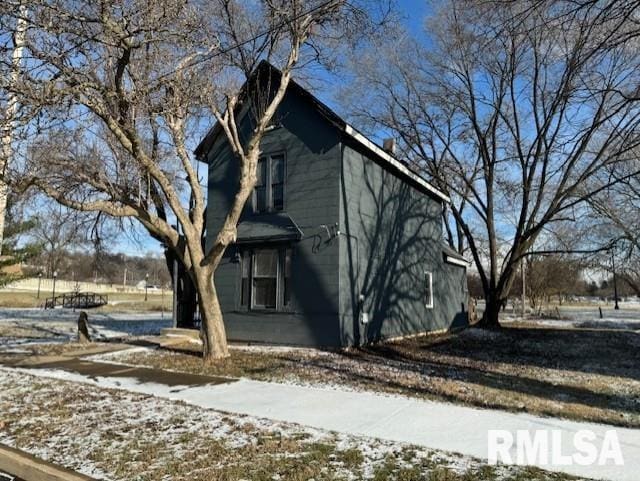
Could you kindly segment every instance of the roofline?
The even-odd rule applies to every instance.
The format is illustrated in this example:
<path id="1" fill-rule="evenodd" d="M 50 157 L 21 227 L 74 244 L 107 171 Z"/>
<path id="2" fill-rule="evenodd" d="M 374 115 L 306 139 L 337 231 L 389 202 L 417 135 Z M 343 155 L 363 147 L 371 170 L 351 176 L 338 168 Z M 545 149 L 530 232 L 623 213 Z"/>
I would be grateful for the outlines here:
<path id="1" fill-rule="evenodd" d="M 449 204 L 451 198 L 433 186 L 421 176 L 414 172 L 401 162 L 367 138 L 349 124 L 345 124 L 344 132 L 355 140 L 386 161 L 395 168 L 436 196 Z"/>
<path id="2" fill-rule="evenodd" d="M 445 202 L 450 203 L 451 198 L 435 187 L 423 177 L 409 168 L 403 163 L 391 155 L 350 125 L 330 108 L 309 91 L 293 80 L 291 80 L 286 90 L 290 88 L 295 89 L 314 103 L 322 115 L 340 130 L 371 152 L 385 161 L 391 166 L 433 195 Z M 213 146 L 212 137 L 216 137 L 221 129 L 217 121 L 193 151 L 197 159 L 207 163 L 205 148 Z M 256 75 L 259 69 L 268 68 L 280 76 L 281 72 L 271 64 L 263 60 L 254 71 L 251 76 Z M 247 86 L 248 80 L 239 91 L 241 97 Z"/>

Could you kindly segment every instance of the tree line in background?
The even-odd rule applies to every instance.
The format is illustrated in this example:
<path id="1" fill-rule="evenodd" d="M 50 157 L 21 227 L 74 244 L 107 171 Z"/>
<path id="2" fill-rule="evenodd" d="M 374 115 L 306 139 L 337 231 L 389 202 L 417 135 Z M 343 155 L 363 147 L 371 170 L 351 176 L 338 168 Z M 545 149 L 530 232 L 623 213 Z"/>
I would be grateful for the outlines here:
<path id="1" fill-rule="evenodd" d="M 525 273 L 524 282 L 528 308 L 539 314 L 548 304 L 559 305 L 570 302 L 602 300 L 613 301 L 616 289 L 620 298 L 640 296 L 637 290 L 617 270 L 615 282 L 611 266 L 595 266 L 591 263 L 586 264 L 580 259 L 569 259 L 556 255 L 530 257 L 524 262 Z M 481 279 L 477 273 L 471 271 L 467 277 L 470 296 L 476 299 L 483 299 L 484 295 Z M 508 300 L 513 304 L 521 303 L 522 287 L 523 283 L 521 266 L 518 273 L 518 278 L 514 282 L 508 296 Z"/>
<path id="2" fill-rule="evenodd" d="M 54 271 L 43 269 L 43 260 L 46 264 L 46 256 L 36 255 L 27 260 L 22 269 L 24 275 L 35 277 L 42 273 L 42 278 L 52 278 L 53 272 L 57 272 L 57 278 L 77 282 L 91 282 L 109 284 L 116 286 L 137 286 L 147 282 L 149 286 L 167 289 L 171 289 L 171 280 L 164 257 L 144 256 L 133 256 L 120 253 L 102 253 L 98 255 L 89 252 L 62 250 L 56 254 L 56 266 Z"/>
<path id="3" fill-rule="evenodd" d="M 121 239 L 126 236 L 121 226 L 95 215 L 75 211 L 42 199 L 10 193 L 7 200 L 5 227 L 2 243 L 3 256 L 0 260 L 0 286 L 24 277 L 35 277 L 52 278 L 55 272 L 59 279 L 82 282 L 93 282 L 133 286 L 148 279 L 150 285 L 167 288 L 171 288 L 171 276 L 165 258 L 151 255 L 128 255 L 107 249 L 117 237 Z M 135 247 L 136 238 L 130 237 L 129 242 Z"/>

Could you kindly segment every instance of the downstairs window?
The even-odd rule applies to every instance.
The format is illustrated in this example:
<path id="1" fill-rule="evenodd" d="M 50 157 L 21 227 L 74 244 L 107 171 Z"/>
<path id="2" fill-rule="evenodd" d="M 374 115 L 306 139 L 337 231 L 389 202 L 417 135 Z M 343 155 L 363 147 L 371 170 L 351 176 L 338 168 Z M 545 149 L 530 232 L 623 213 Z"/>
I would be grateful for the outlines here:
<path id="1" fill-rule="evenodd" d="M 241 258 L 240 305 L 244 309 L 267 310 L 285 310 L 290 305 L 291 291 L 291 248 L 257 248 L 244 251 Z"/>

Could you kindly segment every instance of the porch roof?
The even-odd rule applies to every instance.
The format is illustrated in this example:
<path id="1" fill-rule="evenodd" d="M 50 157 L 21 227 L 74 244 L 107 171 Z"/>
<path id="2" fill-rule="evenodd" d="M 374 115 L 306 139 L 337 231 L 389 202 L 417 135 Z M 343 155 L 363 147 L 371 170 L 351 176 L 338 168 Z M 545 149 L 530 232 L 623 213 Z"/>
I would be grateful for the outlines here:
<path id="1" fill-rule="evenodd" d="M 237 238 L 236 243 L 240 244 L 245 243 L 249 243 L 290 240 L 299 240 L 304 236 L 302 232 L 290 216 L 281 212 L 279 213 L 270 213 L 254 215 L 249 216 L 241 220 L 237 227 Z"/>

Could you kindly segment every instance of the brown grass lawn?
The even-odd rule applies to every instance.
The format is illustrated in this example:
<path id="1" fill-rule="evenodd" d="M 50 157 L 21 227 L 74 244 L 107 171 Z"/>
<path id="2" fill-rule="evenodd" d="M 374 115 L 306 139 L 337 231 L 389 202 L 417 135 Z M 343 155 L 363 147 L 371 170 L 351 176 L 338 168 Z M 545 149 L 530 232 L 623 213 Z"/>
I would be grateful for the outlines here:
<path id="1" fill-rule="evenodd" d="M 148 293 L 148 300 L 144 302 L 144 292 L 140 293 L 106 293 L 110 304 L 97 309 L 93 312 L 147 311 L 159 311 L 164 308 L 164 312 L 171 312 L 172 295 L 170 291 L 165 291 L 164 296 L 158 292 Z M 0 291 L 0 307 L 27 308 L 41 307 L 47 297 L 51 297 L 52 292 L 42 290 L 38 299 L 35 292 L 29 291 L 10 291 Z"/>
<path id="2" fill-rule="evenodd" d="M 301 349 L 284 350 L 260 348 L 234 349 L 231 358 L 212 366 L 204 366 L 199 356 L 180 352 L 164 351 L 125 353 L 119 359 L 124 362 L 189 372 L 266 380 L 318 384 L 335 384 L 351 388 L 448 401 L 469 405 L 495 408 L 638 428 L 640 424 L 640 337 L 637 333 L 536 327 L 519 327 L 513 325 L 495 333 L 472 329 L 453 335 L 422 337 L 360 349 L 332 352 Z"/>
<path id="3" fill-rule="evenodd" d="M 0 307 L 37 307 L 41 306 L 46 298 L 51 296 L 51 292 L 49 292 L 42 290 L 40 294 L 40 298 L 36 297 L 37 292 L 25 291 L 0 291 Z"/>

